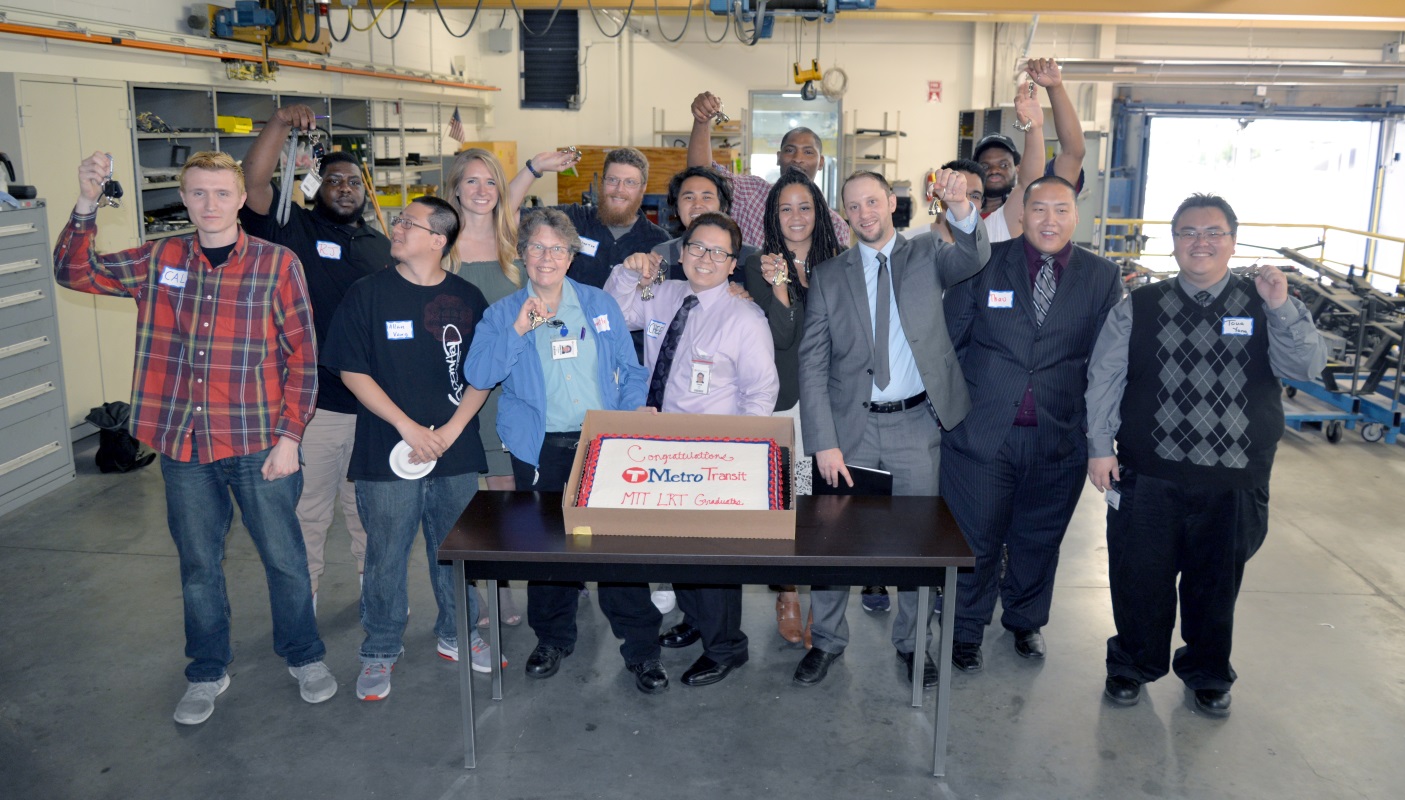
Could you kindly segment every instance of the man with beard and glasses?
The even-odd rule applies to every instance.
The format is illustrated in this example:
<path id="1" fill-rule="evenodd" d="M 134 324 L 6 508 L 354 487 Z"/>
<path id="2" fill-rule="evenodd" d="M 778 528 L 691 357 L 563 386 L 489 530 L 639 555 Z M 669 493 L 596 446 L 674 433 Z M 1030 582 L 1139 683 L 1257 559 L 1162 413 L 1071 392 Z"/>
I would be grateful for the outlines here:
<path id="1" fill-rule="evenodd" d="M 648 178 L 649 166 L 647 158 L 636 148 L 622 147 L 609 152 L 604 159 L 598 204 L 593 207 L 582 204 L 564 204 L 556 207 L 566 214 L 581 239 L 582 248 L 572 262 L 572 276 L 577 282 L 602 289 L 614 266 L 621 264 L 633 253 L 647 253 L 670 238 L 664 229 L 649 221 L 640 209 Z M 526 169 L 533 177 L 567 164 L 545 161 L 534 165 L 535 158 L 527 162 Z"/>
<path id="2" fill-rule="evenodd" d="M 301 104 L 280 108 L 264 127 L 243 162 L 247 186 L 247 202 L 238 215 L 246 233 L 288 247 L 302 264 L 310 297 L 319 348 L 325 347 L 331 320 L 351 285 L 392 263 L 389 238 L 361 220 L 366 194 L 360 162 L 350 153 L 332 152 L 321 160 L 319 172 L 322 182 L 310 211 L 293 204 L 287 223 L 281 226 L 275 219 L 276 194 L 271 182 L 290 131 L 314 129 L 317 120 L 312 109 Z M 304 488 L 296 510 L 306 547 L 315 605 L 319 579 L 324 567 L 324 546 L 339 495 L 359 576 L 364 572 L 366 534 L 357 511 L 354 485 L 346 479 L 355 436 L 356 400 L 337 374 L 319 365 L 317 409 L 302 438 Z"/>

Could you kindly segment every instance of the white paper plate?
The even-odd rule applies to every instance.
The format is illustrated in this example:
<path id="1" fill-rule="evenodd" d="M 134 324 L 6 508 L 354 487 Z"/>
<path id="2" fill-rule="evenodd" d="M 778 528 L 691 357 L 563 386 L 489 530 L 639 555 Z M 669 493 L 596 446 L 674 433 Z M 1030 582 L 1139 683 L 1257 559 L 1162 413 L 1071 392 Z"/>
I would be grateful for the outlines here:
<path id="1" fill-rule="evenodd" d="M 420 464 L 411 463 L 409 459 L 413 448 L 406 442 L 402 440 L 392 450 L 389 457 L 389 463 L 393 472 L 403 479 L 412 480 L 420 479 L 430 473 L 438 462 L 436 461 Z"/>

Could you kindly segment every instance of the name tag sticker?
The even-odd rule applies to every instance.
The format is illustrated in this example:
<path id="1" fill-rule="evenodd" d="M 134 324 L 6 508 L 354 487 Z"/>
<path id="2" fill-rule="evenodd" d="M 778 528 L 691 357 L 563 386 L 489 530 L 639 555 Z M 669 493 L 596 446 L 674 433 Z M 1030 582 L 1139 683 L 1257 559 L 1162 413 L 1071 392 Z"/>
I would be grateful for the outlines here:
<path id="1" fill-rule="evenodd" d="M 592 321 L 595 331 L 601 333 L 611 331 L 608 315 L 600 315 L 592 319 Z"/>
<path id="2" fill-rule="evenodd" d="M 414 337 L 412 320 L 386 321 L 386 331 L 387 339 L 392 340 L 408 340 Z"/>
<path id="3" fill-rule="evenodd" d="M 339 260 L 342 258 L 342 246 L 336 243 L 322 240 L 317 240 L 316 247 L 319 256 L 323 258 Z"/>
<path id="4" fill-rule="evenodd" d="M 1108 488 L 1105 493 L 1105 501 L 1113 510 L 1120 510 L 1120 493 L 1117 489 Z"/>
<path id="5" fill-rule="evenodd" d="M 175 288 L 183 288 L 187 282 L 188 274 L 186 270 L 179 269 L 171 267 L 164 267 L 159 280 L 161 284 Z"/>
<path id="6" fill-rule="evenodd" d="M 578 349 L 576 340 L 572 339 L 559 339 L 551 341 L 552 360 L 572 359 L 578 357 Z"/>
<path id="7" fill-rule="evenodd" d="M 1013 308 L 1013 290 L 1008 290 L 1002 291 L 990 290 L 988 298 L 988 307 L 993 308 Z"/>
<path id="8" fill-rule="evenodd" d="M 710 374 L 713 364 L 707 361 L 693 360 L 691 364 L 690 392 L 705 395 L 709 393 L 710 385 Z"/>
<path id="9" fill-rule="evenodd" d="M 599 241 L 584 237 L 580 237 L 582 247 L 581 251 L 584 255 L 593 257 L 597 253 L 599 245 Z"/>
<path id="10" fill-rule="evenodd" d="M 1253 333 L 1253 319 L 1250 317 L 1226 317 L 1222 319 L 1222 335 L 1233 336 L 1251 336 Z"/>
<path id="11" fill-rule="evenodd" d="M 650 320 L 646 328 L 646 335 L 651 338 L 656 338 L 665 331 L 666 325 L 662 321 L 656 320 Z"/>

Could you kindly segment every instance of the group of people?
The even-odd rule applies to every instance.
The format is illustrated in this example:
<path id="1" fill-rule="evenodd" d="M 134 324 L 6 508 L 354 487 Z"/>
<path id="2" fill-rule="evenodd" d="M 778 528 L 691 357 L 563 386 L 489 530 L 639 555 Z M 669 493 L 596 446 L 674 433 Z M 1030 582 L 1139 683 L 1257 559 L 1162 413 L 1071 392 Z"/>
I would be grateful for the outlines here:
<path id="1" fill-rule="evenodd" d="M 189 664 L 176 722 L 201 724 L 229 684 L 230 616 L 221 561 L 235 501 L 266 567 L 276 648 L 310 704 L 336 693 L 314 617 L 328 529 L 339 501 L 362 582 L 359 699 L 386 698 L 409 616 L 406 571 L 421 529 L 435 598 L 437 654 L 488 672 L 494 656 L 480 637 L 457 641 L 452 571 L 434 553 L 478 488 L 562 491 L 588 410 L 796 417 L 799 472 L 836 487 L 856 466 L 890 471 L 894 495 L 943 495 L 977 559 L 944 606 L 955 626 L 954 666 L 975 673 L 997 600 L 1019 657 L 1043 659 L 1059 549 L 1086 476 L 1106 495 L 1115 635 L 1108 641 L 1106 697 L 1120 706 L 1137 702 L 1141 685 L 1175 669 L 1206 714 L 1228 714 L 1233 609 L 1245 565 L 1266 536 L 1269 473 L 1283 421 L 1276 380 L 1320 373 L 1326 353 L 1310 317 L 1273 266 L 1245 278 L 1229 272 L 1238 220 L 1223 198 L 1195 194 L 1180 205 L 1172 225 L 1180 276 L 1124 295 L 1118 266 L 1074 244 L 1082 136 L 1053 60 L 1032 60 L 1016 101 L 1027 158 L 1003 135 L 986 136 L 973 155 L 934 171 L 929 191 L 942 213 L 928 229 L 896 235 L 894 191 L 882 174 L 860 170 L 844 179 L 835 213 L 814 181 L 825 160 L 820 136 L 798 127 L 782 139 L 777 182 L 728 173 L 711 159 L 709 128 L 722 100 L 707 91 L 695 98 L 687 167 L 668 186 L 683 232 L 673 239 L 640 211 L 650 165 L 638 150 L 622 146 L 605 157 L 598 201 L 517 214 L 534 179 L 572 165 L 573 153 L 553 150 L 529 158 L 510 183 L 494 155 L 472 148 L 456 155 L 440 197 L 414 199 L 382 234 L 362 219 L 367 194 L 361 164 L 343 152 L 322 158 L 311 208 L 276 208 L 272 177 L 287 137 L 316 123 L 306 106 L 279 108 L 240 165 L 223 153 L 196 153 L 181 170 L 180 192 L 196 231 L 109 255 L 95 251 L 96 211 L 110 159 L 97 152 L 79 166 L 80 197 L 54 251 L 58 283 L 74 290 L 133 298 L 139 311 L 131 432 L 161 454 L 171 534 L 179 552 Z M 660 648 L 703 647 L 680 681 L 692 687 L 718 683 L 748 660 L 739 586 L 603 584 L 596 593 L 638 690 L 652 695 L 669 687 Z M 777 586 L 777 633 L 806 649 L 793 674 L 799 686 L 818 685 L 847 647 L 849 586 L 813 586 L 805 624 L 795 586 Z M 579 583 L 529 582 L 526 619 L 538 641 L 524 664 L 530 678 L 552 677 L 575 648 Z M 936 685 L 934 660 L 916 655 L 917 592 L 900 586 L 891 640 L 909 676 Z M 1035 87 L 1046 89 L 1064 152 L 1043 164 L 1042 112 Z M 879 614 L 891 607 L 885 587 L 863 587 L 863 608 Z M 1178 580 L 1184 646 L 1171 658 Z M 675 595 L 683 621 L 659 631 Z"/>

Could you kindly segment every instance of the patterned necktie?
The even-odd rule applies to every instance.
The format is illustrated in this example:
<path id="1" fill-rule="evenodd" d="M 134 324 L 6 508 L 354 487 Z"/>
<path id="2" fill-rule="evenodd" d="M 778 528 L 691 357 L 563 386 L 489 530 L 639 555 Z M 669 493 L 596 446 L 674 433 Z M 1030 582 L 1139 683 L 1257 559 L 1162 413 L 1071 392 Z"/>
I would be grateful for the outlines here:
<path id="1" fill-rule="evenodd" d="M 1202 307 L 1208 307 L 1214 300 L 1213 296 L 1207 291 L 1201 290 L 1194 297 L 1195 301 Z"/>
<path id="2" fill-rule="evenodd" d="M 1042 266 L 1035 279 L 1033 299 L 1036 313 L 1036 323 L 1041 326 L 1046 317 L 1057 288 L 1055 269 L 1055 258 L 1051 255 L 1045 254 L 1041 256 Z"/>
<path id="3" fill-rule="evenodd" d="M 875 312 L 875 351 L 874 355 L 875 367 L 874 383 L 880 391 L 886 388 L 890 382 L 889 341 L 891 287 L 887 256 L 879 252 L 876 257 L 878 263 L 877 284 L 877 294 Z"/>
<path id="4" fill-rule="evenodd" d="M 661 411 L 664 393 L 678 345 L 690 312 L 699 302 L 695 295 L 688 295 L 673 318 L 665 335 L 650 381 L 646 404 Z"/>

